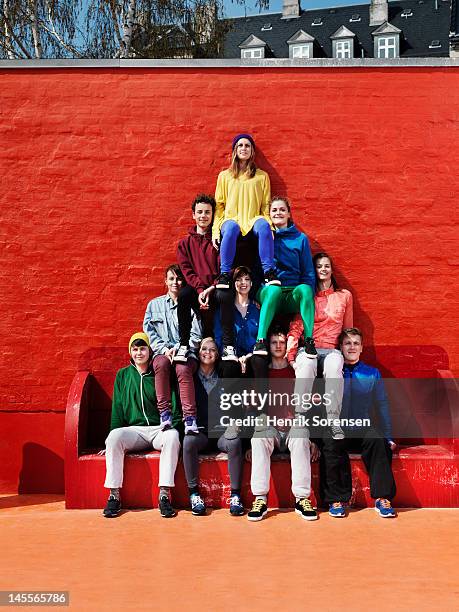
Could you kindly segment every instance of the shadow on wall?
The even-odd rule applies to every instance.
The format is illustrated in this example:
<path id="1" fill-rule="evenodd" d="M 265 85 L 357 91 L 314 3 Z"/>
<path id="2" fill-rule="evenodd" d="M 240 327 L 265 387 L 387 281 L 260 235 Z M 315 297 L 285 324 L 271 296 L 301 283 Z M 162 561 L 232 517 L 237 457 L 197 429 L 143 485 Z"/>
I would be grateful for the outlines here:
<path id="1" fill-rule="evenodd" d="M 19 483 L 18 490 L 19 494 L 30 493 L 49 493 L 64 494 L 64 462 L 63 458 L 42 445 L 34 443 L 26 443 L 23 447 L 22 467 L 19 477 Z"/>

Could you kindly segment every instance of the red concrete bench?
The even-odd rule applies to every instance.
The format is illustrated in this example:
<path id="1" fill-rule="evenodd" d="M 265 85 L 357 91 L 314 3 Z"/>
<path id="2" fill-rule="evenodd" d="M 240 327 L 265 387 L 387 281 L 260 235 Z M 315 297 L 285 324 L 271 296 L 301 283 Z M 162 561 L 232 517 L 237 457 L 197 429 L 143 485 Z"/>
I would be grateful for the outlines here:
<path id="1" fill-rule="evenodd" d="M 459 507 L 459 393 L 450 371 L 447 354 L 437 346 L 380 346 L 366 348 L 363 357 L 365 362 L 378 366 L 385 378 L 399 378 L 406 391 L 406 403 L 410 405 L 410 419 L 414 419 L 419 434 L 416 438 L 403 440 L 398 452 L 394 454 L 393 467 L 397 485 L 397 495 L 393 504 L 398 507 Z M 105 458 L 96 454 L 102 448 L 109 429 L 112 390 L 116 371 L 126 365 L 126 350 L 119 348 L 90 349 L 83 356 L 69 392 L 66 414 L 65 435 L 65 492 L 67 508 L 101 508 L 105 505 L 107 493 L 103 486 L 105 475 Z M 124 484 L 122 492 L 124 506 L 134 508 L 151 508 L 157 505 L 159 452 L 150 452 L 126 454 Z M 212 507 L 225 507 L 230 491 L 225 454 L 202 455 L 200 468 L 201 488 L 208 505 Z M 290 468 L 288 455 L 275 455 L 272 464 L 272 479 L 268 505 L 275 507 L 291 507 L 293 503 L 290 487 Z M 420 399 L 416 397 L 415 379 L 438 379 L 436 403 L 438 410 L 439 436 L 423 436 L 424 408 Z M 369 490 L 368 478 L 359 455 L 351 455 L 354 487 L 353 503 L 358 506 L 372 505 Z M 173 501 L 177 508 L 188 507 L 188 493 L 181 460 L 177 470 Z M 245 461 L 242 494 L 245 504 L 249 505 L 252 499 L 250 491 L 250 464 Z M 313 465 L 313 490 L 318 499 L 318 465 Z M 451 435 L 443 435 L 447 429 Z"/>

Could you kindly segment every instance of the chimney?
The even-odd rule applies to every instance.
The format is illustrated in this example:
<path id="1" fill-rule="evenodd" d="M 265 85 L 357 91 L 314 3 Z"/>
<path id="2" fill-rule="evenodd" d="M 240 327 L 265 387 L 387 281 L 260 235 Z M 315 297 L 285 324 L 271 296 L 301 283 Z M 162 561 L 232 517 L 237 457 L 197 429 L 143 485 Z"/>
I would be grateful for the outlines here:
<path id="1" fill-rule="evenodd" d="M 283 0 L 282 15 L 282 19 L 289 19 L 298 18 L 300 15 L 300 0 Z"/>
<path id="2" fill-rule="evenodd" d="M 388 21 L 388 4 L 387 0 L 371 0 L 369 12 L 369 25 L 372 26 L 380 25 Z"/>

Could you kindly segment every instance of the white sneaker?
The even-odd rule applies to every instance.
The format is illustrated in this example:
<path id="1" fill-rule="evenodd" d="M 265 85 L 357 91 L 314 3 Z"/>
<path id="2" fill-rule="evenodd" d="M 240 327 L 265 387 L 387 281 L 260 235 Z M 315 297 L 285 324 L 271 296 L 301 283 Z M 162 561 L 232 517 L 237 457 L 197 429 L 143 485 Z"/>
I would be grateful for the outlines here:
<path id="1" fill-rule="evenodd" d="M 224 346 L 221 359 L 223 360 L 221 361 L 238 361 L 238 359 L 236 355 L 234 347 L 230 345 L 226 346 Z"/>
<path id="2" fill-rule="evenodd" d="M 184 345 L 181 345 L 178 350 L 173 359 L 174 364 L 175 363 L 187 363 L 188 355 L 188 347 Z"/>

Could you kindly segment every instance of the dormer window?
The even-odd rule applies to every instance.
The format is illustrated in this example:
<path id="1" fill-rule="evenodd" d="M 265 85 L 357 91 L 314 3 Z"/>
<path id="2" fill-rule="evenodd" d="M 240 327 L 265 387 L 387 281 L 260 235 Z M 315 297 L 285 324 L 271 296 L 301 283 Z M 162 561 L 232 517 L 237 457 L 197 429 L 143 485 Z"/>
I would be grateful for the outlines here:
<path id="1" fill-rule="evenodd" d="M 287 42 L 289 46 L 289 59 L 309 59 L 313 57 L 313 46 L 314 38 L 309 34 L 303 30 L 298 30 Z"/>
<path id="2" fill-rule="evenodd" d="M 403 18 L 407 18 L 413 16 L 413 13 L 411 9 L 404 9 L 401 14 L 402 19 Z"/>
<path id="3" fill-rule="evenodd" d="M 252 34 L 242 42 L 239 46 L 241 50 L 241 59 L 263 59 L 265 56 L 265 50 L 266 44 L 264 41 Z"/>
<path id="4" fill-rule="evenodd" d="M 323 25 L 323 22 L 321 17 L 319 17 L 314 19 L 311 25 L 314 26 L 319 26 Z"/>
<path id="5" fill-rule="evenodd" d="M 359 14 L 353 14 L 349 20 L 349 22 L 360 22 L 361 20 L 361 18 Z"/>
<path id="6" fill-rule="evenodd" d="M 268 31 L 272 30 L 272 26 L 271 23 L 266 23 L 262 25 L 261 31 Z"/>
<path id="7" fill-rule="evenodd" d="M 387 22 L 384 23 L 372 33 L 374 40 L 374 58 L 387 59 L 398 58 L 400 55 L 399 48 L 400 50 L 400 38 L 401 30 Z"/>
<path id="8" fill-rule="evenodd" d="M 335 33 L 331 35 L 332 45 L 333 57 L 337 59 L 350 59 L 354 57 L 354 42 L 355 34 L 345 26 L 341 26 Z"/>
<path id="9" fill-rule="evenodd" d="M 432 40 L 429 46 L 430 49 L 441 48 L 442 44 L 441 46 L 440 40 L 434 39 L 436 40 Z"/>

